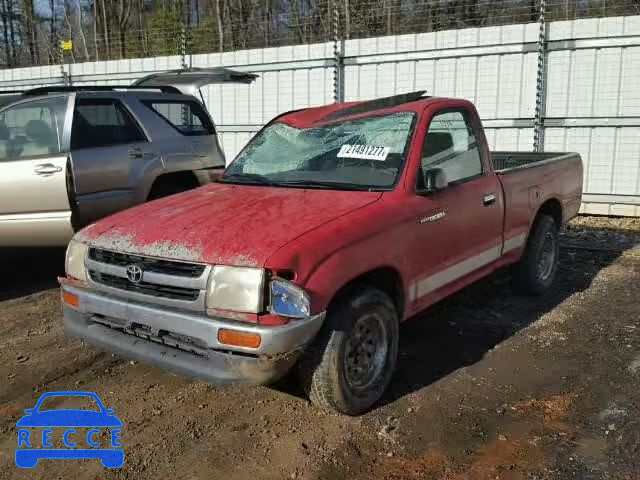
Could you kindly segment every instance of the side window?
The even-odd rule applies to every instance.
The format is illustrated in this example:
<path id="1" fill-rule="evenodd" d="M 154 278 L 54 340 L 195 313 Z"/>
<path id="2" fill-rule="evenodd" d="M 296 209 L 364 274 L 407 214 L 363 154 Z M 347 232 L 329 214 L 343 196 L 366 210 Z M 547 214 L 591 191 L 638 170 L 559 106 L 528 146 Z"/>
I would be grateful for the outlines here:
<path id="1" fill-rule="evenodd" d="M 421 168 L 423 172 L 431 168 L 441 168 L 445 173 L 449 183 L 460 182 L 478 176 L 482 174 L 482 162 L 473 127 L 467 112 L 462 110 L 444 112 L 434 116 L 431 122 L 426 136 L 421 158 Z M 423 179 L 423 175 L 419 175 L 419 179 Z"/>
<path id="2" fill-rule="evenodd" d="M 214 126 L 208 115 L 200 104 L 194 101 L 156 100 L 147 100 L 141 102 L 157 114 L 179 132 L 186 136 L 212 135 L 216 132 Z"/>
<path id="3" fill-rule="evenodd" d="M 76 98 L 71 138 L 71 149 L 79 149 L 101 147 L 148 141 L 135 120 L 118 99 L 102 99 Z"/>
<path id="4" fill-rule="evenodd" d="M 64 119 L 68 101 L 67 97 L 52 97 L 49 98 L 22 103 L 9 108 L 0 113 L 0 161 L 3 161 L 58 154 L 62 152 L 62 138 L 64 126 Z"/>

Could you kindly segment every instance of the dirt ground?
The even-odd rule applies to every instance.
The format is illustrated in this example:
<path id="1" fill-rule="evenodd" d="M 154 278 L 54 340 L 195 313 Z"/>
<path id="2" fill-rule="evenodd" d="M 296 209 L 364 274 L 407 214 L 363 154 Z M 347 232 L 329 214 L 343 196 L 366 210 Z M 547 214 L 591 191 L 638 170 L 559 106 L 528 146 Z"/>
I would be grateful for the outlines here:
<path id="1" fill-rule="evenodd" d="M 386 396 L 372 411 L 356 419 L 320 411 L 309 404 L 289 378 L 275 388 L 236 387 L 221 390 L 138 363 L 123 360 L 63 335 L 55 276 L 63 270 L 63 250 L 0 252 L 0 478 L 81 478 L 344 479 L 600 479 L 640 480 L 640 220 L 580 217 L 562 234 L 561 267 L 555 287 L 545 297 L 533 299 L 515 295 L 510 289 L 508 272 L 499 272 L 403 324 L 398 370 Z M 122 469 L 104 469 L 98 460 L 41 460 L 33 470 L 20 470 L 13 464 L 18 432 L 15 425 L 25 408 L 31 408 L 44 391 L 83 390 L 96 392 L 124 423 L 122 437 L 126 460 Z"/>

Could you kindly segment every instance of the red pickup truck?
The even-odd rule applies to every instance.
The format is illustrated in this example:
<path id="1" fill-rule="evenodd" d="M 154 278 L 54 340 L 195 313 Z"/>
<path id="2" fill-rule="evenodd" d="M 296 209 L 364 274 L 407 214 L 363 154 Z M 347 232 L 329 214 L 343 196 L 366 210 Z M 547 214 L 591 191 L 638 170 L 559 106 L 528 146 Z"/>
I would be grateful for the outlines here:
<path id="1" fill-rule="evenodd" d="M 294 366 L 307 393 L 315 405 L 355 415 L 371 407 L 382 395 L 391 378 L 397 355 L 400 322 L 500 267 L 514 264 L 513 277 L 518 290 L 539 295 L 552 284 L 558 265 L 558 230 L 577 213 L 581 202 L 582 164 L 578 154 L 490 152 L 475 107 L 466 100 L 428 97 L 418 92 L 376 100 L 331 105 L 286 113 L 273 120 L 252 139 L 216 183 L 133 208 L 97 222 L 78 233 L 67 249 L 66 277 L 60 279 L 66 332 L 117 353 L 218 384 L 241 382 L 270 384 Z"/>

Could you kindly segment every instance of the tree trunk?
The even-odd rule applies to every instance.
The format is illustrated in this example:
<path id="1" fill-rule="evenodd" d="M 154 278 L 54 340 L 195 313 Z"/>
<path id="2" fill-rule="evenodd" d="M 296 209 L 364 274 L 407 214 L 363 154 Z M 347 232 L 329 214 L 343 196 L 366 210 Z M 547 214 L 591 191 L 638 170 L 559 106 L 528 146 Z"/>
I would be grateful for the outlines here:
<path id="1" fill-rule="evenodd" d="M 101 0 L 102 4 L 103 30 L 104 28 L 104 40 L 106 52 L 106 59 L 110 61 L 110 44 L 108 24 L 108 20 L 106 10 L 106 0 Z"/>
<path id="2" fill-rule="evenodd" d="M 5 56 L 5 63 L 7 67 L 13 66 L 12 63 L 9 42 L 8 14 L 6 2 L 8 0 L 1 0 L 0 5 L 0 20 L 2 24 L 2 32 L 4 44 Z"/>
<path id="3" fill-rule="evenodd" d="M 21 36 L 26 39 L 27 47 L 30 63 L 36 66 L 39 62 L 39 54 L 38 50 L 35 14 L 33 0 L 22 0 L 22 6 L 21 29 L 22 31 Z"/>
<path id="4" fill-rule="evenodd" d="M 51 9 L 50 26 L 50 44 L 51 46 L 50 51 L 51 63 L 55 64 L 59 63 L 60 57 L 59 59 L 60 46 L 58 41 L 57 28 L 57 21 L 55 7 L 56 7 L 55 0 L 50 0 L 49 4 Z"/>
<path id="5" fill-rule="evenodd" d="M 222 18 L 222 12 L 220 6 L 220 0 L 215 0 L 215 13 L 218 32 L 218 42 L 219 52 L 223 51 L 224 36 Z"/>
<path id="6" fill-rule="evenodd" d="M 69 3 L 65 1 L 64 6 L 64 18 L 67 24 L 69 31 L 68 38 L 62 39 L 63 40 L 69 40 L 73 41 L 73 26 L 71 20 L 71 7 Z M 74 64 L 76 62 L 75 57 L 74 50 L 75 44 L 70 51 L 71 59 Z M 61 53 L 64 55 L 64 52 Z"/>
<path id="7" fill-rule="evenodd" d="M 94 44 L 94 48 L 95 56 L 94 61 L 99 61 L 98 35 L 98 0 L 93 0 L 93 26 Z"/>
<path id="8" fill-rule="evenodd" d="M 81 2 L 80 4 L 80 0 L 77 0 L 76 3 L 78 11 L 78 24 L 79 32 L 82 44 L 82 51 L 85 61 L 89 61 L 90 57 L 87 44 L 86 35 L 84 29 L 84 23 Z"/>
<path id="9" fill-rule="evenodd" d="M 344 25 L 344 38 L 349 40 L 350 36 L 350 9 L 349 0 L 344 0 L 344 18 L 345 16 Z"/>

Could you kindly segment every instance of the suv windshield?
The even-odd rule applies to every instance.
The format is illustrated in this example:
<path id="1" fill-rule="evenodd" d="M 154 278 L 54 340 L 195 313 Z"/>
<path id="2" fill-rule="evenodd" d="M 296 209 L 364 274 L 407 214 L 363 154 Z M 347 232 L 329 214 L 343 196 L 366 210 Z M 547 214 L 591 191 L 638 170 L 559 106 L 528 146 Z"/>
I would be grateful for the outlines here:
<path id="1" fill-rule="evenodd" d="M 272 123 L 256 136 L 229 166 L 223 178 L 225 182 L 342 189 L 383 190 L 392 188 L 401 171 L 413 129 L 415 114 L 410 112 L 401 112 L 383 116 L 370 117 L 307 128 L 296 128 L 284 123 Z"/>

